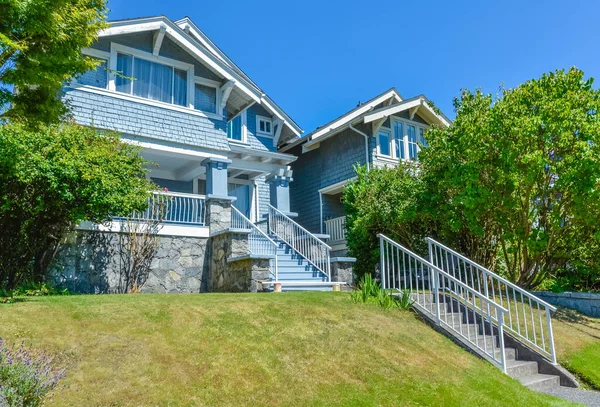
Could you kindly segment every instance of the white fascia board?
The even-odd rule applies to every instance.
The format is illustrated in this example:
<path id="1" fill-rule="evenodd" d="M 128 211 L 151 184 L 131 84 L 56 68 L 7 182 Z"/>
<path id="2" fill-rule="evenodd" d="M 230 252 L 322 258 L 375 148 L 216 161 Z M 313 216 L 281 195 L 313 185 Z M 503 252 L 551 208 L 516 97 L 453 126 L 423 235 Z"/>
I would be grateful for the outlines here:
<path id="1" fill-rule="evenodd" d="M 416 106 L 420 106 L 424 101 L 421 99 L 416 99 L 416 100 L 393 105 L 389 107 L 380 109 L 378 111 L 368 114 L 364 118 L 364 123 L 369 123 L 378 120 L 386 118 L 394 114 L 407 110 Z"/>
<path id="2" fill-rule="evenodd" d="M 274 115 L 282 121 L 284 125 L 291 129 L 296 136 L 300 136 L 302 134 L 302 130 L 298 127 L 291 124 L 289 120 L 285 120 L 290 118 L 285 114 L 271 104 L 265 97 L 264 93 L 260 103 L 265 107 L 267 111 Z"/>
<path id="3" fill-rule="evenodd" d="M 320 130 L 314 133 L 310 136 L 311 141 L 316 139 L 337 128 L 352 121 L 358 117 L 366 113 L 377 105 L 388 99 L 392 97 L 398 98 L 398 95 L 393 91 L 388 92 L 380 97 L 367 104 L 366 104 L 351 114 L 342 117 L 327 127 Z"/>
<path id="4" fill-rule="evenodd" d="M 209 238 L 209 226 L 188 225 L 163 224 L 156 234 L 163 236 L 175 236 L 196 237 Z M 126 221 L 118 220 L 114 220 L 106 224 L 97 224 L 86 221 L 81 222 L 77 227 L 78 230 L 97 231 L 103 232 L 124 233 L 128 233 L 129 231 Z"/>
<path id="5" fill-rule="evenodd" d="M 364 117 L 364 123 L 373 122 L 377 120 L 384 119 L 397 113 L 417 107 L 425 109 L 434 120 L 445 126 L 449 126 L 450 124 L 446 119 L 435 112 L 424 98 L 420 98 L 415 100 L 393 105 L 387 108 L 383 108 Z"/>
<path id="6" fill-rule="evenodd" d="M 241 82 L 247 82 L 242 78 L 235 78 L 240 75 L 229 71 L 233 70 L 213 55 L 208 55 L 193 43 L 180 28 L 164 17 L 148 22 L 144 19 L 131 22 L 120 22 L 100 31 L 97 37 L 102 37 L 149 31 L 160 30 L 164 25 L 166 28 L 166 34 L 179 45 L 190 52 L 194 57 L 206 65 L 216 73 L 228 80 L 235 80 L 236 86 L 253 99 L 259 103 L 262 95 L 262 94 L 252 91 Z"/>

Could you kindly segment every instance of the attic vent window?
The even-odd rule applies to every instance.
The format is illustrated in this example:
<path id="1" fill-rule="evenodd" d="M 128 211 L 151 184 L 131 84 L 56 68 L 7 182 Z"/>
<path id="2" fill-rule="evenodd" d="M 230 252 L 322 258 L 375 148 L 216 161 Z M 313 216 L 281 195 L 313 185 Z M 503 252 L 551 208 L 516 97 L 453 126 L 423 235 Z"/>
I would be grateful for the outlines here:
<path id="1" fill-rule="evenodd" d="M 256 129 L 257 127 L 257 133 L 261 135 L 272 136 L 273 136 L 273 129 L 272 120 L 269 118 L 261 116 L 257 116 L 256 118 L 257 122 Z"/>

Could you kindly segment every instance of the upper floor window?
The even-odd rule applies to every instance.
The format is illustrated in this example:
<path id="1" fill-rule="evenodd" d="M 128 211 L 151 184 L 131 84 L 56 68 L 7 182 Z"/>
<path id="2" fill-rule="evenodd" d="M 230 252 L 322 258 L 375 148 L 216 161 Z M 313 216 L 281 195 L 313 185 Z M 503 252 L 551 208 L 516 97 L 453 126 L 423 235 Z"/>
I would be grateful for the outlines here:
<path id="1" fill-rule="evenodd" d="M 228 138 L 233 140 L 242 141 L 243 141 L 242 134 L 242 119 L 241 115 L 236 117 L 232 120 L 228 122 L 227 133 Z"/>
<path id="2" fill-rule="evenodd" d="M 256 125 L 257 133 L 263 135 L 272 136 L 273 134 L 273 124 L 271 119 L 263 116 L 256 116 L 257 123 Z"/>
<path id="3" fill-rule="evenodd" d="M 390 143 L 390 136 L 389 132 L 384 130 L 380 130 L 378 136 L 379 150 L 379 154 L 387 156 L 391 156 Z"/>
<path id="4" fill-rule="evenodd" d="M 417 160 L 418 153 L 420 150 L 420 145 L 427 146 L 424 135 L 426 128 L 420 126 L 414 122 L 410 121 L 406 121 L 392 120 L 392 125 L 390 130 L 383 129 L 378 132 L 378 153 L 381 155 L 399 159 L 404 159 Z"/>
<path id="5" fill-rule="evenodd" d="M 130 55 L 119 53 L 117 55 L 117 71 L 121 74 L 116 76 L 115 82 L 116 90 L 122 92 L 149 99 L 183 106 L 187 106 L 187 72 L 170 66 L 150 61 Z"/>

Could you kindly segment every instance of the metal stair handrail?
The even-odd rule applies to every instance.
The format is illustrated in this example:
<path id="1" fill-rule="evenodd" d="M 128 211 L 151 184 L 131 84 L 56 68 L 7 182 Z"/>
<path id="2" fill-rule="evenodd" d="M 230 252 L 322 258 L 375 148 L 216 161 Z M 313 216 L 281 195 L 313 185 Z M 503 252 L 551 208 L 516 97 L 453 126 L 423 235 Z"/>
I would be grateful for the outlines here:
<path id="1" fill-rule="evenodd" d="M 410 292 L 418 309 L 433 318 L 437 324 L 441 325 L 486 356 L 506 374 L 507 370 L 503 331 L 504 316 L 508 310 L 462 282 L 448 273 L 382 234 L 377 234 L 380 241 L 380 267 L 381 285 L 386 290 L 395 290 L 399 292 Z M 482 331 L 472 329 L 473 324 L 481 323 Z M 495 341 L 495 332 L 499 341 Z M 426 301 L 429 296 L 431 301 Z M 462 321 L 465 316 L 466 322 Z"/>
<path id="2" fill-rule="evenodd" d="M 231 220 L 231 227 L 234 229 L 239 229 L 250 230 L 249 239 L 249 250 L 250 254 L 273 256 L 274 268 L 274 273 L 275 281 L 278 281 L 278 267 L 277 256 L 278 244 L 274 241 L 257 226 L 241 213 L 236 207 L 232 205 Z"/>
<path id="3" fill-rule="evenodd" d="M 536 352 L 549 359 L 553 364 L 557 363 L 553 334 L 551 313 L 556 311 L 556 308 L 520 287 L 493 272 L 431 238 L 426 238 L 429 248 L 430 262 L 449 273 L 496 303 L 508 308 L 508 318 L 504 321 L 506 331 Z"/>
<path id="4" fill-rule="evenodd" d="M 328 281 L 331 281 L 330 268 L 330 257 L 331 247 L 282 212 L 269 204 L 268 221 L 268 229 L 270 233 L 276 236 L 287 244 L 295 251 L 305 258 L 311 264 L 321 272 L 327 276 Z"/>

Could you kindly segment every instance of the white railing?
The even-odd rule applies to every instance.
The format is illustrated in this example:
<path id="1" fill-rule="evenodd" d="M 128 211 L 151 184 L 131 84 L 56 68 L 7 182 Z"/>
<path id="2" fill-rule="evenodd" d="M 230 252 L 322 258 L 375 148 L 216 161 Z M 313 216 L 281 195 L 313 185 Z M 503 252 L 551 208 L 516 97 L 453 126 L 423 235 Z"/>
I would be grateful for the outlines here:
<path id="1" fill-rule="evenodd" d="M 321 272 L 327 276 L 328 281 L 331 281 L 330 270 L 330 254 L 331 248 L 325 243 L 273 206 L 269 205 L 268 222 L 269 233 L 273 234 L 290 246 L 294 250 L 302 256 L 311 264 Z"/>
<path id="2" fill-rule="evenodd" d="M 249 238 L 249 250 L 250 254 L 263 255 L 272 257 L 271 262 L 271 269 L 275 279 L 275 281 L 278 281 L 278 271 L 277 256 L 278 244 L 266 235 L 258 226 L 254 224 L 247 218 L 236 208 L 232 205 L 231 220 L 231 228 L 236 229 L 250 230 Z"/>
<path id="3" fill-rule="evenodd" d="M 401 292 L 410 292 L 416 307 L 472 346 L 484 354 L 506 373 L 506 360 L 503 331 L 505 315 L 507 310 L 436 266 L 383 235 L 379 234 L 380 244 L 380 260 L 381 284 L 384 289 Z"/>
<path id="4" fill-rule="evenodd" d="M 148 198 L 148 206 L 146 210 L 142 212 L 134 212 L 130 218 L 139 221 L 158 221 L 168 223 L 185 224 L 201 226 L 205 225 L 206 206 L 205 205 L 205 196 L 199 195 L 181 193 L 157 191 L 153 191 L 151 197 Z"/>
<path id="5" fill-rule="evenodd" d="M 346 233 L 345 226 L 346 216 L 334 218 L 325 221 L 325 233 L 329 235 L 329 243 L 336 242 L 346 241 Z"/>
<path id="6" fill-rule="evenodd" d="M 504 321 L 506 331 L 530 347 L 556 364 L 556 357 L 553 334 L 551 313 L 556 311 L 556 308 L 521 288 L 453 250 L 430 238 L 426 238 L 429 248 L 430 262 L 442 269 L 463 283 L 479 292 L 492 301 L 508 309 L 508 317 Z"/>

